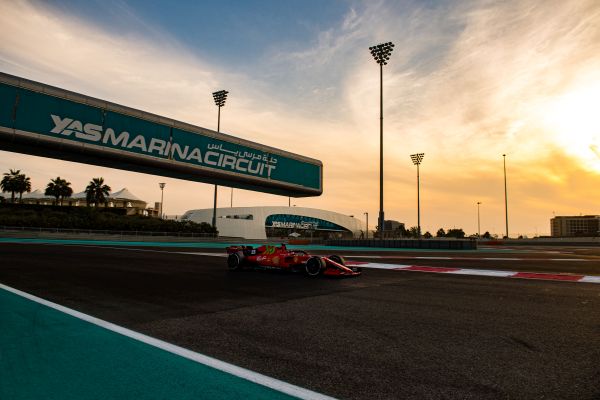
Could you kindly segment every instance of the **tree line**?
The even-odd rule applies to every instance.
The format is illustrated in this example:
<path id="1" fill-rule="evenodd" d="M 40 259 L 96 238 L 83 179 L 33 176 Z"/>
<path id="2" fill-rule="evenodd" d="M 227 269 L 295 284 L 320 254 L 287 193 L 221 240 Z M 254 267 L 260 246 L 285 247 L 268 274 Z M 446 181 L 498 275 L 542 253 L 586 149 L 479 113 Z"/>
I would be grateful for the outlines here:
<path id="1" fill-rule="evenodd" d="M 414 226 L 407 229 L 402 225 L 393 231 L 386 231 L 386 235 L 391 235 L 392 237 L 411 238 L 419 239 L 419 230 L 417 226 Z M 437 238 L 452 238 L 461 239 L 466 237 L 466 234 L 462 228 L 453 228 L 446 230 L 443 228 L 439 228 L 434 236 Z M 429 239 L 434 237 L 433 233 L 427 231 L 422 234 L 422 238 Z M 493 236 L 487 231 L 480 236 L 485 239 L 491 239 Z M 478 234 L 468 236 L 472 238 L 476 238 Z M 377 235 L 378 228 L 377 226 L 375 234 Z"/>
<path id="2" fill-rule="evenodd" d="M 21 202 L 23 193 L 31 191 L 31 179 L 24 174 L 22 174 L 20 170 L 16 170 L 10 169 L 9 173 L 4 173 L 2 180 L 0 182 L 0 189 L 4 192 L 11 193 L 11 203 L 15 203 L 15 194 L 19 194 L 19 202 Z"/>
<path id="3" fill-rule="evenodd" d="M 20 171 L 12 169 L 4 174 L 0 183 L 0 188 L 3 192 L 10 193 L 10 204 L 5 204 L 0 210 L 0 225 L 7 226 L 76 229 L 84 229 L 126 231 L 180 232 L 197 233 L 216 233 L 216 229 L 206 223 L 196 223 L 189 221 L 174 221 L 138 215 L 123 215 L 119 210 L 106 207 L 96 208 L 102 205 L 106 206 L 112 189 L 107 185 L 102 177 L 94 178 L 89 182 L 85 189 L 87 207 L 58 207 L 63 205 L 64 200 L 71 197 L 73 193 L 70 182 L 60 177 L 53 178 L 47 183 L 44 194 L 55 198 L 54 206 L 23 204 L 22 198 L 23 194 L 31 192 L 31 179 Z M 6 199 L 0 197 L 0 201 L 5 203 Z"/>
<path id="4" fill-rule="evenodd" d="M 11 194 L 10 202 L 14 204 L 18 194 L 18 202 L 22 203 L 22 194 L 31 192 L 31 179 L 19 170 L 10 169 L 9 172 L 3 174 L 3 178 L 0 182 L 0 189 L 4 192 Z M 88 206 L 97 206 L 102 204 L 106 205 L 112 188 L 104 183 L 104 178 L 100 177 L 98 178 L 93 178 L 85 188 L 86 198 L 86 202 Z M 50 180 L 45 189 L 44 194 L 55 198 L 55 205 L 63 205 L 64 199 L 72 196 L 73 190 L 71 187 L 71 183 L 60 177 Z"/>
<path id="5" fill-rule="evenodd" d="M 123 231 L 164 232 L 181 233 L 216 233 L 215 229 L 208 223 L 196 223 L 189 221 L 166 220 L 138 215 L 126 215 L 124 210 L 106 207 L 71 207 L 49 206 L 30 204 L 4 204 L 0 209 L 0 226 L 15 227 L 48 228 Z"/>

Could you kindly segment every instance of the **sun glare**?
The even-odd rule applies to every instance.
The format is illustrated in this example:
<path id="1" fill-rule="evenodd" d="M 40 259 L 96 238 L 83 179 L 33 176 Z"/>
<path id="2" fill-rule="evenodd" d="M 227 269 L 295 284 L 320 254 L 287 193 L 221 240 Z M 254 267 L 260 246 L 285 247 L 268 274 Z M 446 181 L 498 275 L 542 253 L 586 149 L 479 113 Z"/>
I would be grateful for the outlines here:
<path id="1" fill-rule="evenodd" d="M 542 119 L 548 131 L 552 132 L 556 142 L 567 154 L 575 158 L 585 167 L 596 172 L 600 173 L 600 81 L 592 85 L 588 85 L 584 88 L 574 90 L 552 99 L 541 109 Z"/>

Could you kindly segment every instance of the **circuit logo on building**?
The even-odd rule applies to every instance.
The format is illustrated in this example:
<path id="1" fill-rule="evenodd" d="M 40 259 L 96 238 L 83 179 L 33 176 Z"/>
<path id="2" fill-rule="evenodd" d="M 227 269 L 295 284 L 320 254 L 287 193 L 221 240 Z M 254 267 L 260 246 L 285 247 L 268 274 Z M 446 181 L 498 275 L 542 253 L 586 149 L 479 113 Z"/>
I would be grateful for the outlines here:
<path id="1" fill-rule="evenodd" d="M 276 221 L 272 221 L 272 227 L 275 228 L 301 229 L 307 230 L 308 229 L 314 230 L 318 229 L 318 222 L 305 222 L 307 221 L 294 222 Z"/>
<path id="2" fill-rule="evenodd" d="M 182 161 L 212 167 L 217 167 L 247 174 L 270 177 L 272 173 L 277 167 L 277 158 L 265 153 L 242 150 L 234 150 L 228 149 L 221 143 L 217 144 L 211 143 L 207 144 L 205 149 L 152 137 L 148 138 L 141 134 L 134 135 L 124 130 L 117 134 L 113 128 L 104 128 L 98 124 L 86 123 L 70 118 L 50 114 L 54 127 L 50 132 L 54 134 L 80 139 L 103 146 L 116 147 L 127 151 L 144 153 L 153 156 L 167 157 L 171 159 L 176 158 Z"/>

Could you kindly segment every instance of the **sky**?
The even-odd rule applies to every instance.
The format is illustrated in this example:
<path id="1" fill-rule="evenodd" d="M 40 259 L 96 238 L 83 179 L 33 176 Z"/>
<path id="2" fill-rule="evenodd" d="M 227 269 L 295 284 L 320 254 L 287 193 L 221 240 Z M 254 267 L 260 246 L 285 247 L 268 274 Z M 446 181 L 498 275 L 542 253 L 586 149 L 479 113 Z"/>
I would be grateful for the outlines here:
<path id="1" fill-rule="evenodd" d="M 335 1 L 331 0 L 193 1 L 57 0 L 39 1 L 0 0 L 0 71 L 216 130 L 217 110 L 210 93 L 223 89 L 230 93 L 221 115 L 222 132 L 324 161 L 324 192 L 318 197 L 291 199 L 292 204 L 335 211 L 362 219 L 367 211 L 373 230 L 379 209 L 379 68 L 368 51 L 369 46 L 390 41 L 396 44 L 388 65 L 384 66 L 384 217 L 404 222 L 408 227 L 417 225 L 417 177 L 409 154 L 426 153 L 420 168 L 422 232 L 461 227 L 469 234 L 477 232 L 477 202 L 480 202 L 481 230 L 503 235 L 505 227 L 503 157 L 506 153 L 509 235 L 549 235 L 549 220 L 555 215 L 600 215 L 600 4 L 597 0 L 413 1 Z M 159 182 L 165 182 L 164 212 L 179 216 L 189 209 L 212 208 L 212 185 L 0 151 L 0 173 L 17 168 L 31 177 L 33 189 L 42 189 L 56 175 L 69 180 L 77 193 L 94 177 L 102 176 L 115 192 L 124 187 L 151 204 L 160 200 Z M 288 205 L 288 197 L 234 189 L 233 206 Z M 231 189 L 219 188 L 219 208 L 231 205 Z"/>

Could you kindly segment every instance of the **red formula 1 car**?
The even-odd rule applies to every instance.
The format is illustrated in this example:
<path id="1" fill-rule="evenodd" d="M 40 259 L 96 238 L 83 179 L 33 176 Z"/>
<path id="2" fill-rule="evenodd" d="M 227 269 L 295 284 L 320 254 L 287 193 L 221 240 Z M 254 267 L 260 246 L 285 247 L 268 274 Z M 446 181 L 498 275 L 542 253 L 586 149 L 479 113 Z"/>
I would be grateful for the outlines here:
<path id="1" fill-rule="evenodd" d="M 248 246 L 230 246 L 226 248 L 228 254 L 227 265 L 230 270 L 237 270 L 247 267 L 253 267 L 267 269 L 287 270 L 295 272 L 303 272 L 311 277 L 315 277 L 319 275 L 343 277 L 357 276 L 361 274 L 361 268 L 353 266 L 347 266 L 343 257 L 336 255 L 332 255 L 327 257 L 321 256 L 311 255 L 304 251 L 300 250 L 288 250 L 284 244 L 280 246 L 275 246 L 265 245 L 255 248 Z"/>

